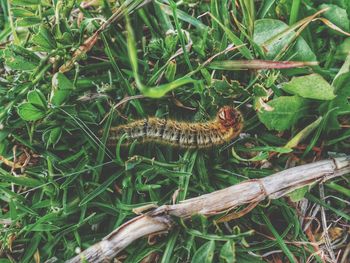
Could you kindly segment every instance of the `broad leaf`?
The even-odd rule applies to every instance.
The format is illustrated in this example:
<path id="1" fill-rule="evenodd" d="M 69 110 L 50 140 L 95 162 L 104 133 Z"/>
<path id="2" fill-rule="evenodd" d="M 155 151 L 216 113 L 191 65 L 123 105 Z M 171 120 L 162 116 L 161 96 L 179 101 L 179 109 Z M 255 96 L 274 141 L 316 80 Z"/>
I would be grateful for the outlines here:
<path id="1" fill-rule="evenodd" d="M 41 23 L 42 19 L 41 18 L 32 16 L 33 17 L 24 17 L 16 20 L 16 26 L 19 27 L 28 27 L 36 25 Z"/>
<path id="2" fill-rule="evenodd" d="M 12 46 L 8 46 L 4 52 L 4 56 L 6 65 L 11 68 L 15 70 L 33 70 L 38 66 L 40 62 L 40 58 L 32 52 L 20 46 L 14 45 L 10 45 Z"/>
<path id="3" fill-rule="evenodd" d="M 334 92 L 333 91 L 333 87 L 321 76 L 317 74 L 312 74 L 305 76 L 297 77 L 293 77 L 291 81 L 283 84 L 282 88 L 287 92 L 296 95 L 298 95 L 304 98 L 308 98 L 322 100 L 331 100 L 335 98 Z"/>
<path id="4" fill-rule="evenodd" d="M 227 263 L 231 263 L 236 262 L 235 253 L 235 243 L 232 241 L 227 241 L 223 247 L 222 248 L 220 252 L 220 259 Z"/>
<path id="5" fill-rule="evenodd" d="M 58 72 L 53 76 L 52 81 L 52 89 L 51 98 L 50 100 L 52 104 L 58 106 L 62 104 L 66 101 L 73 90 L 74 88 L 73 83 L 62 73 Z"/>
<path id="6" fill-rule="evenodd" d="M 304 198 L 306 193 L 308 192 L 309 188 L 309 186 L 304 186 L 304 187 L 297 189 L 288 194 L 288 195 L 290 198 L 292 202 L 296 202 L 300 201 Z"/>
<path id="7" fill-rule="evenodd" d="M 46 107 L 47 103 L 45 98 L 41 91 L 37 89 L 34 90 L 30 91 L 29 91 L 27 95 L 28 102 L 41 109 L 46 109 Z"/>
<path id="8" fill-rule="evenodd" d="M 350 56 L 349 54 L 343 65 L 334 79 L 332 85 L 334 88 L 336 96 L 337 95 L 335 99 L 329 102 L 328 104 L 322 105 L 321 110 L 324 114 L 327 114 L 327 126 L 329 130 L 340 129 L 341 127 L 338 120 L 338 116 L 346 115 L 350 114 L 350 105 L 349 101 L 350 93 L 349 85 L 350 81 Z"/>
<path id="9" fill-rule="evenodd" d="M 51 51 L 51 50 L 56 48 L 56 43 L 54 38 L 52 34 L 48 28 L 44 26 L 41 26 L 38 33 L 34 35 L 32 39 L 33 43 L 37 45 L 41 50 L 47 51 Z"/>
<path id="10" fill-rule="evenodd" d="M 349 31 L 349 23 L 350 23 L 347 12 L 346 10 L 336 5 L 332 4 L 323 4 L 318 8 L 322 9 L 329 8 L 323 15 L 325 17 L 334 24 L 342 29 L 346 31 Z"/>
<path id="11" fill-rule="evenodd" d="M 26 121 L 35 121 L 44 117 L 45 115 L 45 111 L 42 110 L 30 103 L 26 102 L 21 104 L 18 107 L 18 113 L 21 118 Z"/>
<path id="12" fill-rule="evenodd" d="M 62 134 L 62 127 L 54 127 L 44 132 L 43 137 L 46 143 L 46 146 L 49 147 L 51 145 L 55 146 L 60 139 Z"/>
<path id="13" fill-rule="evenodd" d="M 263 46 L 265 42 L 289 28 L 289 26 L 283 22 L 279 20 L 269 19 L 256 20 L 255 25 L 253 39 L 255 43 L 261 46 L 266 53 L 266 58 L 270 59 L 274 59 L 285 47 L 289 45 L 296 33 L 293 31 L 286 34 L 281 38 L 270 43 L 267 46 Z M 306 61 L 317 61 L 316 56 L 303 38 L 299 36 L 294 47 L 293 47 L 291 51 L 296 56 L 293 56 L 293 60 Z"/>
<path id="14" fill-rule="evenodd" d="M 191 262 L 194 263 L 211 263 L 213 259 L 215 247 L 215 241 L 211 240 L 202 245 L 196 252 L 193 257 Z"/>
<path id="15" fill-rule="evenodd" d="M 302 116 L 305 109 L 306 104 L 304 99 L 298 96 L 281 96 L 267 103 L 272 108 L 268 111 L 264 109 L 262 111 L 258 112 L 258 116 L 260 120 L 268 129 L 272 129 L 276 130 L 281 131 L 291 128 L 296 121 Z"/>
<path id="16" fill-rule="evenodd" d="M 347 56 L 350 52 L 350 38 L 346 38 L 341 44 L 337 46 L 336 52 L 335 54 L 335 58 L 341 60 L 345 60 Z"/>

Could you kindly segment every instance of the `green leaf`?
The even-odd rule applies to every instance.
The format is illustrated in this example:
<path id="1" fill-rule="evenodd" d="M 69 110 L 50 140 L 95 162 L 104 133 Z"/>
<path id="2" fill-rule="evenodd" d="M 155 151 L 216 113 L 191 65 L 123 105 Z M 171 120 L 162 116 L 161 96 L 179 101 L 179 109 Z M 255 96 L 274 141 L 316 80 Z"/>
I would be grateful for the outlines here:
<path id="1" fill-rule="evenodd" d="M 305 109 L 305 100 L 298 96 L 281 96 L 267 103 L 270 107 L 274 108 L 272 110 L 268 110 L 264 109 L 260 112 L 258 112 L 258 116 L 261 122 L 269 129 L 273 129 L 279 131 L 283 131 L 292 127 L 294 123 L 296 123 L 298 119 L 302 116 Z"/>
<path id="2" fill-rule="evenodd" d="M 45 26 L 40 26 L 39 32 L 33 36 L 32 41 L 32 42 L 40 48 L 45 51 L 51 51 L 51 50 L 56 48 L 57 47 L 56 42 L 52 34 L 49 29 Z"/>
<path id="3" fill-rule="evenodd" d="M 111 184 L 124 172 L 122 170 L 114 175 L 109 177 L 107 180 L 100 185 L 94 190 L 88 194 L 83 198 L 79 204 L 79 206 L 83 206 L 84 205 L 94 198 L 99 195 L 106 190 L 109 186 Z"/>
<path id="4" fill-rule="evenodd" d="M 334 79 L 332 85 L 334 88 L 336 94 L 336 98 L 331 101 L 323 107 L 321 107 L 321 113 L 325 114 L 329 113 L 327 120 L 326 126 L 327 126 L 329 130 L 337 130 L 341 128 L 338 119 L 339 116 L 346 115 L 350 114 L 350 102 L 349 104 L 350 90 L 348 84 L 350 81 L 350 55 L 348 55 L 343 65 Z"/>
<path id="5" fill-rule="evenodd" d="M 42 19 L 38 17 L 34 17 L 34 16 L 32 17 L 24 17 L 16 20 L 16 23 L 17 27 L 28 27 L 36 25 L 41 23 Z"/>
<path id="6" fill-rule="evenodd" d="M 211 100 L 211 103 L 215 105 L 228 105 L 234 99 L 243 94 L 246 94 L 246 92 L 243 88 L 238 81 L 229 81 L 224 77 L 221 79 L 213 79 L 212 78 L 210 87 L 208 87 L 208 94 Z"/>
<path id="7" fill-rule="evenodd" d="M 349 31 L 349 23 L 350 23 L 347 12 L 346 10 L 336 5 L 332 4 L 323 4 L 319 6 L 319 10 L 320 9 L 330 8 L 322 15 L 326 18 L 331 22 L 342 29 L 346 31 Z"/>
<path id="8" fill-rule="evenodd" d="M 11 1 L 13 5 L 27 6 L 34 5 L 38 5 L 40 4 L 40 0 L 13 0 Z"/>
<path id="9" fill-rule="evenodd" d="M 338 184 L 333 181 L 331 182 L 327 182 L 326 186 L 329 188 L 330 188 L 338 192 L 343 194 L 349 198 L 350 198 L 350 189 L 346 187 L 342 186 Z"/>
<path id="10" fill-rule="evenodd" d="M 72 82 L 62 73 L 58 72 L 53 76 L 52 81 L 52 91 L 50 99 L 51 103 L 56 106 L 62 105 L 69 97 L 74 88 L 74 86 Z"/>
<path id="11" fill-rule="evenodd" d="M 297 189 L 288 194 L 288 195 L 290 198 L 292 202 L 297 202 L 302 200 L 305 196 L 309 189 L 309 186 L 304 186 L 304 187 Z"/>
<path id="12" fill-rule="evenodd" d="M 215 241 L 211 240 L 202 245 L 196 252 L 193 257 L 191 262 L 194 263 L 211 263 L 213 259 L 215 246 Z"/>
<path id="13" fill-rule="evenodd" d="M 240 161 L 245 162 L 255 162 L 259 161 L 266 160 L 269 156 L 268 152 L 259 152 L 258 154 L 251 158 L 247 159 L 240 157 L 236 152 L 233 146 L 231 149 L 232 155 L 234 158 Z"/>
<path id="14" fill-rule="evenodd" d="M 317 74 L 312 74 L 310 75 L 297 77 L 293 77 L 291 81 L 287 83 L 284 83 L 282 87 L 286 92 L 306 98 L 322 100 L 331 100 L 335 98 L 333 87 L 321 76 Z"/>
<path id="15" fill-rule="evenodd" d="M 176 69 L 177 69 L 177 65 L 175 60 L 171 60 L 173 61 L 170 61 L 166 68 L 165 73 L 165 78 L 169 81 L 171 82 L 172 81 L 175 79 Z"/>
<path id="16" fill-rule="evenodd" d="M 10 211 L 10 216 L 11 220 L 15 221 L 18 220 L 18 215 L 15 203 L 13 199 L 10 199 L 9 205 Z"/>
<path id="17" fill-rule="evenodd" d="M 23 120 L 28 121 L 35 121 L 44 117 L 45 115 L 45 111 L 39 108 L 28 102 L 26 102 L 19 105 L 17 111 L 19 115 Z"/>
<path id="18" fill-rule="evenodd" d="M 312 131 L 313 131 L 318 127 L 322 120 L 322 117 L 319 117 L 319 118 L 310 124 L 302 130 L 289 141 L 283 148 L 290 149 L 295 147 L 308 136 L 310 135 Z"/>
<path id="19" fill-rule="evenodd" d="M 277 35 L 281 33 L 289 28 L 289 26 L 283 22 L 279 20 L 271 19 L 260 19 L 255 22 L 255 25 L 253 37 L 254 42 L 262 47 L 266 54 L 266 58 L 270 59 L 274 59 L 286 46 L 290 45 L 292 40 L 296 33 L 293 31 L 287 33 L 281 37 L 265 46 L 263 46 L 265 43 L 272 39 Z M 309 46 L 303 38 L 299 36 L 294 47 L 290 51 L 293 55 L 293 60 L 306 61 L 315 61 L 317 60 L 315 55 Z"/>
<path id="20" fill-rule="evenodd" d="M 254 97 L 258 97 L 259 99 L 259 97 L 268 98 L 268 93 L 266 89 L 263 85 L 256 83 L 258 84 L 254 84 L 252 89 Z"/>
<path id="21" fill-rule="evenodd" d="M 60 139 L 62 134 L 62 127 L 55 127 L 44 133 L 44 135 L 48 134 L 48 138 L 46 139 L 45 139 L 47 147 L 51 145 L 55 146 Z"/>
<path id="22" fill-rule="evenodd" d="M 350 38 L 346 38 L 341 44 L 337 46 L 336 52 L 335 54 L 335 58 L 341 60 L 345 60 L 350 51 Z"/>
<path id="23" fill-rule="evenodd" d="M 20 46 L 14 45 L 10 45 L 12 46 L 8 46 L 4 52 L 4 56 L 6 65 L 11 68 L 15 70 L 33 70 L 38 66 L 40 62 L 40 58 L 32 52 Z"/>
<path id="24" fill-rule="evenodd" d="M 330 101 L 328 108 L 328 109 L 332 111 L 329 113 L 329 117 L 327 121 L 327 127 L 329 127 L 329 129 L 340 129 L 341 127 L 338 120 L 338 117 L 350 114 L 350 105 L 348 97 L 350 96 L 350 92 L 349 91 L 348 86 L 342 86 L 337 92 L 337 96 L 334 100 Z M 350 76 L 349 72 L 347 75 L 349 75 Z"/>
<path id="25" fill-rule="evenodd" d="M 5 171 L 0 170 L 0 179 L 6 182 L 10 182 L 15 184 L 18 185 L 30 187 L 34 188 L 42 185 L 42 182 L 36 179 L 30 178 L 25 176 L 17 177 L 14 176 L 4 172 Z"/>
<path id="26" fill-rule="evenodd" d="M 12 13 L 14 17 L 30 17 L 35 16 L 35 14 L 29 10 L 28 9 L 20 8 L 11 8 Z"/>
<path id="27" fill-rule="evenodd" d="M 55 80 L 58 82 L 52 84 L 55 85 L 59 88 L 57 89 L 66 90 L 70 90 L 74 89 L 73 83 L 62 73 L 58 72 L 59 73 L 56 73 L 54 77 L 52 77 L 56 79 L 52 81 L 54 82 Z"/>
<path id="28" fill-rule="evenodd" d="M 350 78 L 350 74 L 349 76 L 350 70 L 350 53 L 348 53 L 346 58 L 342 66 L 335 77 L 333 81 L 332 86 L 334 86 L 335 92 L 337 95 L 339 91 L 344 85 L 346 86 Z"/>
<path id="29" fill-rule="evenodd" d="M 32 104 L 40 109 L 46 109 L 46 107 L 47 103 L 45 98 L 43 94 L 40 90 L 36 89 L 35 90 L 29 91 L 27 95 L 28 102 Z"/>
<path id="30" fill-rule="evenodd" d="M 21 262 L 25 263 L 30 262 L 32 261 L 33 257 L 33 256 L 39 245 L 41 238 L 41 233 L 37 233 L 31 238 L 31 242 L 28 243 L 28 247 L 26 247 L 24 256 L 22 257 Z"/>
<path id="31" fill-rule="evenodd" d="M 263 219 L 268 228 L 275 238 L 277 243 L 280 247 L 284 253 L 288 258 L 289 262 L 296 262 L 296 258 L 290 250 L 284 240 L 275 228 L 271 221 L 270 220 L 265 214 L 266 213 L 261 212 L 261 216 Z"/>
<path id="32" fill-rule="evenodd" d="M 222 248 L 220 252 L 220 259 L 227 263 L 232 263 L 236 262 L 235 251 L 235 243 L 231 241 L 227 241 L 223 247 Z"/>
<path id="33" fill-rule="evenodd" d="M 71 92 L 68 90 L 56 90 L 54 93 L 53 97 L 52 95 L 51 103 L 56 106 L 62 105 L 67 99 L 69 96 Z"/>
<path id="34" fill-rule="evenodd" d="M 224 60 L 211 62 L 208 67 L 212 69 L 225 70 L 235 70 L 254 69 L 258 70 L 263 69 L 284 69 L 301 67 L 312 66 L 317 66 L 318 64 L 317 62 L 297 61 L 280 61 L 282 62 L 277 61 L 263 60 L 253 59 L 255 60 Z"/>
<path id="35" fill-rule="evenodd" d="M 50 224 L 40 223 L 42 224 L 37 224 L 30 230 L 33 231 L 41 232 L 44 231 L 57 231 L 61 229 L 60 227 Z M 30 227 L 30 226 L 31 225 L 27 226 Z"/>

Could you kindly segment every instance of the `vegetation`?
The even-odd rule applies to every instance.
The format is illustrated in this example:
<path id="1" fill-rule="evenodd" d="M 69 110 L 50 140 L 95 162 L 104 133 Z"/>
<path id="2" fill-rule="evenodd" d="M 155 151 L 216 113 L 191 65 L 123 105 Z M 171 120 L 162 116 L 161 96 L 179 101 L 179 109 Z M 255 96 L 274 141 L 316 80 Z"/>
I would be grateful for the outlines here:
<path id="1" fill-rule="evenodd" d="M 261 178 L 288 167 L 349 153 L 350 123 L 349 87 L 350 73 L 350 2 L 345 0 L 321 1 L 301 0 L 212 0 L 208 1 L 184 0 L 176 2 L 172 0 L 79 1 L 71 0 L 0 0 L 0 258 L 0 262 L 43 262 L 49 259 L 66 260 L 97 242 L 124 222 L 134 217 L 133 209 L 144 205 L 176 202 L 227 187 L 248 179 Z M 349 249 L 349 211 L 350 189 L 347 176 L 311 188 L 304 188 L 292 193 L 289 197 L 264 203 L 237 219 L 222 223 L 216 222 L 222 215 L 207 218 L 194 215 L 191 220 L 181 221 L 171 233 L 137 241 L 119 255 L 123 262 L 225 262 L 294 262 L 347 260 L 345 251 Z M 127 147 L 104 147 L 110 127 L 150 116 L 195 122 L 206 121 L 213 118 L 220 107 L 225 105 L 235 106 L 244 114 L 245 122 L 242 136 L 231 144 L 206 150 L 177 149 L 167 145 L 134 143 Z"/>

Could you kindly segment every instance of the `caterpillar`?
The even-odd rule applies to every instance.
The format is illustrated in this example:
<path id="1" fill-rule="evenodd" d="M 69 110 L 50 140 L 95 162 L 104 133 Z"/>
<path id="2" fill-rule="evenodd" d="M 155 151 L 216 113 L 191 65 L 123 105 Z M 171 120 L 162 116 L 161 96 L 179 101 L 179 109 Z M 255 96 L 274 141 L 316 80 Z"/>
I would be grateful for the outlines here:
<path id="1" fill-rule="evenodd" d="M 164 119 L 160 119 L 155 117 L 151 117 L 147 119 L 138 120 L 125 125 L 116 126 L 111 128 L 109 134 L 107 141 L 107 146 L 114 146 L 123 135 L 126 134 L 127 142 L 123 144 L 128 144 L 136 139 L 140 139 L 144 142 L 151 141 L 168 144 L 182 148 L 206 148 L 223 144 L 230 141 L 240 133 L 243 127 L 243 118 L 241 113 L 235 108 L 229 106 L 225 106 L 220 108 L 214 120 L 207 122 L 200 123 L 180 122 L 174 120 Z"/>

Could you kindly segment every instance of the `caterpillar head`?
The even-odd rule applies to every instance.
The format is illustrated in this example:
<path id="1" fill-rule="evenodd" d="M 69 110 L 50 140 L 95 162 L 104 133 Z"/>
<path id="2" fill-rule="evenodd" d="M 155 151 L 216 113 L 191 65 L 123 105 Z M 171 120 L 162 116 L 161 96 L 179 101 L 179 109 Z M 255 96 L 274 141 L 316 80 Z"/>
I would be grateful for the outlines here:
<path id="1" fill-rule="evenodd" d="M 240 112 L 236 109 L 232 107 L 228 106 L 223 106 L 225 107 L 220 108 L 217 114 L 217 119 L 222 126 L 226 128 L 230 128 L 233 127 L 233 128 L 237 127 L 241 128 L 243 122 L 243 118 Z"/>

